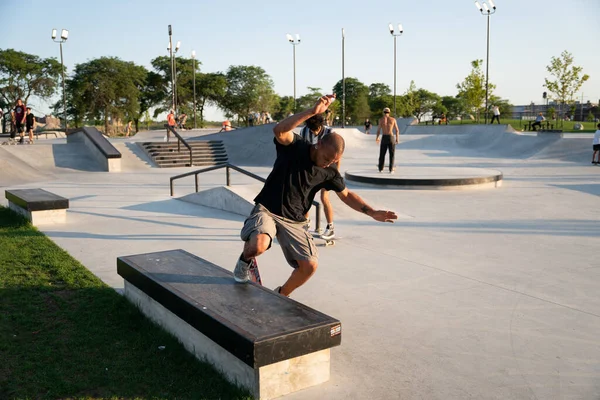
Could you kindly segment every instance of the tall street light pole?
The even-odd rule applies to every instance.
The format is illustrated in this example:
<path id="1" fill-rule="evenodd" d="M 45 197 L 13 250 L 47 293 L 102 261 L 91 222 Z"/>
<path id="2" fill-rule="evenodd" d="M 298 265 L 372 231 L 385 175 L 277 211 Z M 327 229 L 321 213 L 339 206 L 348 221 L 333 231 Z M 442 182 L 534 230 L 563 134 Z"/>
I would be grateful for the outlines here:
<path id="1" fill-rule="evenodd" d="M 167 50 L 169 51 L 170 57 L 171 80 L 172 98 L 172 107 L 173 113 L 175 110 L 175 93 L 174 86 L 175 88 L 174 81 L 173 66 L 172 35 L 172 30 L 171 25 L 168 25 L 169 42 L 168 45 Z"/>
<path id="2" fill-rule="evenodd" d="M 487 17 L 487 45 L 486 68 L 486 92 L 485 115 L 485 123 L 487 124 L 488 119 L 488 115 L 489 87 L 489 59 L 490 37 L 490 16 L 496 12 L 496 8 L 495 4 L 493 0 L 487 0 L 487 2 L 484 1 L 481 5 L 477 0 L 475 3 L 481 14 Z"/>
<path id="3" fill-rule="evenodd" d="M 177 84 L 177 79 L 176 58 L 176 54 L 180 48 L 181 42 L 177 41 L 173 55 L 173 71 L 174 89 L 175 109 L 174 109 L 176 117 L 178 114 L 177 109 L 178 105 Z"/>
<path id="4" fill-rule="evenodd" d="M 342 128 L 346 127 L 345 126 L 346 117 L 345 110 L 345 102 L 346 98 L 345 89 L 345 72 L 344 68 L 345 64 L 345 31 L 343 27 L 342 30 L 342 90 L 343 88 L 342 97 Z"/>
<path id="5" fill-rule="evenodd" d="M 296 34 L 296 38 L 292 37 L 292 35 L 288 34 L 286 36 L 289 43 L 292 44 L 293 48 L 293 71 L 294 93 L 294 114 L 296 111 L 296 46 L 300 44 L 301 40 L 299 34 Z"/>
<path id="6" fill-rule="evenodd" d="M 67 40 L 68 36 L 68 30 L 64 29 L 61 30 L 61 39 L 56 41 L 57 34 L 57 30 L 53 28 L 52 33 L 52 41 L 59 43 L 60 47 L 61 68 L 62 78 L 63 100 L 64 117 L 65 127 L 65 133 L 67 133 L 68 126 L 67 119 L 66 93 L 65 87 L 65 83 L 64 64 L 63 57 L 62 44 Z"/>
<path id="7" fill-rule="evenodd" d="M 194 104 L 194 129 L 198 128 L 197 127 L 196 118 L 196 86 L 195 81 L 196 73 L 195 58 L 196 54 L 195 50 L 192 51 L 193 69 L 193 84 Z"/>
<path id="8" fill-rule="evenodd" d="M 398 30 L 399 31 L 395 32 L 393 24 L 390 23 L 388 27 L 389 27 L 390 34 L 394 37 L 394 118 L 398 118 L 397 112 L 396 101 L 396 73 L 397 69 L 396 64 L 397 60 L 396 45 L 396 41 L 397 37 L 402 35 L 403 33 L 403 28 L 401 24 L 398 25 Z"/>

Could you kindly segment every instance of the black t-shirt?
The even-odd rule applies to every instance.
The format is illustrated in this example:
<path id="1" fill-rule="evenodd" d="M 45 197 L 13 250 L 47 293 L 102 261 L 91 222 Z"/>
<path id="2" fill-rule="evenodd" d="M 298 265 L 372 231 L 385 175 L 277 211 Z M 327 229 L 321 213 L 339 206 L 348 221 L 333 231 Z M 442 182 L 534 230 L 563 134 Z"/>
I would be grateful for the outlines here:
<path id="1" fill-rule="evenodd" d="M 30 113 L 26 115 L 26 125 L 32 127 L 34 124 L 34 115 L 31 113 Z"/>
<path id="2" fill-rule="evenodd" d="M 263 188 L 254 201 L 263 205 L 273 214 L 299 222 L 304 221 L 306 212 L 310 209 L 316 193 L 322 188 L 339 192 L 345 190 L 345 181 L 334 166 L 323 168 L 316 166 L 310 158 L 310 144 L 302 139 L 299 135 L 294 134 L 294 139 L 291 144 L 284 146 L 274 139 L 277 152 L 277 156 L 273 169 L 267 179 Z"/>
<path id="3" fill-rule="evenodd" d="M 18 105 L 14 107 L 15 118 L 17 122 L 17 123 L 21 123 L 25 113 L 25 105 Z"/>

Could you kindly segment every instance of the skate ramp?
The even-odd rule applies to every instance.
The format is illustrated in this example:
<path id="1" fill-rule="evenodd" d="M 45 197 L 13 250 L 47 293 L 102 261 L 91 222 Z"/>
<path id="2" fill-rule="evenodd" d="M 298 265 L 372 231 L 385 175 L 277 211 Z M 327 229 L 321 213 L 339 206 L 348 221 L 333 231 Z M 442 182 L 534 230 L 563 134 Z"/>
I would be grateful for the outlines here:
<path id="1" fill-rule="evenodd" d="M 408 125 L 405 130 L 401 129 L 401 135 L 459 135 L 485 133 L 491 134 L 495 134 L 507 132 L 517 132 L 511 125 L 507 124 L 483 125 L 479 124 L 466 124 L 462 125 Z M 416 123 L 416 120 L 412 121 Z"/>
<path id="2" fill-rule="evenodd" d="M 592 138 L 591 134 L 589 138 L 571 138 L 567 137 L 556 141 L 543 149 L 535 155 L 532 159 L 546 160 L 550 159 L 588 164 L 590 162 L 592 151 Z"/>
<path id="3" fill-rule="evenodd" d="M 276 124 L 272 123 L 253 127 L 238 129 L 226 132 L 221 132 L 194 137 L 194 139 L 203 140 L 219 140 L 224 143 L 228 156 L 229 162 L 235 165 L 250 166 L 272 166 L 276 156 L 275 147 L 273 141 L 274 137 L 273 128 Z"/>
<path id="4" fill-rule="evenodd" d="M 11 150 L 0 146 L 0 187 L 7 187 L 42 181 L 55 180 L 53 173 L 44 169 L 40 169 L 32 166 L 15 155 L 12 149 L 18 146 L 10 146 Z"/>
<path id="5" fill-rule="evenodd" d="M 407 150 L 434 151 L 450 156 L 465 157 L 481 157 L 515 159 L 527 159 L 535 156 L 547 159 L 553 158 L 568 161 L 578 161 L 585 151 L 584 140 L 569 142 L 562 142 L 569 139 L 562 139 L 555 135 L 539 136 L 521 133 L 509 125 L 450 125 L 420 126 L 412 125 L 416 120 L 408 118 L 399 120 L 402 124 L 398 151 Z M 272 167 L 276 155 L 273 140 L 273 124 L 264 125 L 196 137 L 200 140 L 222 140 L 226 147 L 230 161 L 233 165 Z M 343 157 L 348 159 L 359 158 L 364 151 L 373 148 L 375 141 L 374 134 L 366 135 L 357 127 L 340 128 L 335 126 L 334 130 L 344 137 L 347 151 Z M 299 132 L 301 128 L 297 128 L 294 132 Z"/>
<path id="6" fill-rule="evenodd" d="M 83 143 L 74 143 L 66 144 L 64 138 L 50 141 L 38 142 L 33 145 L 5 146 L 0 147 L 0 187 L 5 187 L 54 180 L 63 175 L 91 172 L 102 172 L 103 168 L 94 159 L 90 157 L 87 149 Z M 122 171 L 142 170 L 150 168 L 151 164 L 137 148 L 129 143 L 115 143 L 116 148 L 123 154 Z"/>
<path id="7" fill-rule="evenodd" d="M 194 138 L 200 140 L 222 140 L 226 148 L 229 162 L 235 165 L 246 166 L 260 166 L 269 167 L 273 165 L 276 157 L 273 129 L 276 123 L 257 126 L 201 136 Z M 366 135 L 357 128 L 341 128 L 337 127 L 333 130 L 343 136 L 346 142 L 346 149 L 364 146 L 365 141 L 375 139 L 370 135 Z M 299 133 L 302 127 L 294 129 L 294 133 Z"/>
<path id="8" fill-rule="evenodd" d="M 213 208 L 237 214 L 245 217 L 249 215 L 254 205 L 254 199 L 261 189 L 263 185 L 238 185 L 234 186 L 228 186 L 218 187 L 187 195 L 177 199 L 186 202 Z"/>
<path id="9" fill-rule="evenodd" d="M 537 136 L 521 134 L 509 125 L 468 125 L 462 126 L 453 126 L 430 127 L 426 126 L 409 127 L 406 135 L 401 136 L 398 149 L 415 150 L 431 150 L 442 151 L 452 156 L 521 159 L 530 158 L 548 146 L 560 140 L 558 136 Z M 415 136 L 410 132 L 416 132 Z"/>

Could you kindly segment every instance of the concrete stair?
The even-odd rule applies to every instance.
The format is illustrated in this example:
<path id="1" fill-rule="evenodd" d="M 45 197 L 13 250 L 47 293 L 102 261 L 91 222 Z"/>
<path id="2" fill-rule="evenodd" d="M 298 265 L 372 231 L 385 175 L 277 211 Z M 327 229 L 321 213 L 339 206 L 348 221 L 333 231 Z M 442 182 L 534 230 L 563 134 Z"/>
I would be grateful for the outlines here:
<path id="1" fill-rule="evenodd" d="M 139 144 L 145 152 L 154 162 L 157 166 L 162 168 L 175 167 L 186 167 L 190 166 L 189 151 L 185 145 L 181 144 L 179 153 L 177 150 L 177 141 L 172 141 L 168 143 L 162 142 L 144 142 Z M 229 162 L 228 161 L 227 155 L 224 145 L 221 141 L 213 140 L 211 141 L 188 141 L 192 149 L 192 166 L 210 166 Z"/>

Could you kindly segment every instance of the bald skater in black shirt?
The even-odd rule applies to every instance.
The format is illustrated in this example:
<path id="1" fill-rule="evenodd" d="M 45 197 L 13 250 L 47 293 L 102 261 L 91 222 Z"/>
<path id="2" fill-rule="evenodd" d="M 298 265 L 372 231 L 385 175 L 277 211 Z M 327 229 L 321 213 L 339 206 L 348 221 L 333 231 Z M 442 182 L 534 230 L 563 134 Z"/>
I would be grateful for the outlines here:
<path id="1" fill-rule="evenodd" d="M 287 261 L 294 269 L 287 281 L 275 290 L 283 295 L 288 296 L 296 289 L 305 283 L 316 271 L 318 264 L 318 253 L 311 234 L 304 229 L 305 215 L 309 210 L 315 195 L 320 189 L 333 190 L 344 203 L 353 209 L 363 213 L 380 222 L 393 222 L 398 218 L 394 212 L 385 210 L 375 210 L 356 194 L 345 187 L 345 182 L 336 168 L 331 166 L 341 159 L 345 147 L 344 139 L 334 131 L 315 144 L 309 144 L 292 130 L 314 115 L 323 114 L 335 99 L 335 95 L 328 95 L 320 98 L 314 107 L 297 114 L 289 116 L 274 127 L 277 158 L 263 188 L 254 200 L 256 205 L 245 222 L 240 235 L 244 243 L 243 251 L 234 269 L 234 277 L 237 282 L 244 283 L 250 279 L 249 270 L 252 259 L 260 255 L 270 248 L 276 236 Z"/>

